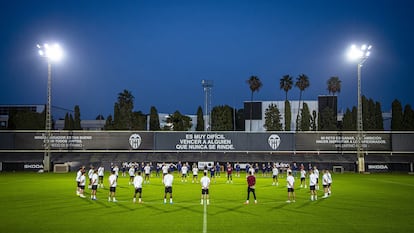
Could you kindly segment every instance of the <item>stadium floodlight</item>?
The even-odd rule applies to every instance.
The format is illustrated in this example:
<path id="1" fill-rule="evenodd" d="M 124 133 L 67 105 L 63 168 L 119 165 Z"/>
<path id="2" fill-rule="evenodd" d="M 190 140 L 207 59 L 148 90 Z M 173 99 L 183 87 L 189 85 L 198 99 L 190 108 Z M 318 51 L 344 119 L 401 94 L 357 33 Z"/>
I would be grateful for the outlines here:
<path id="1" fill-rule="evenodd" d="M 49 45 L 48 43 L 42 44 L 44 45 L 37 44 L 37 48 L 39 49 L 39 55 L 46 58 L 50 61 L 56 62 L 61 60 L 63 57 L 63 51 L 59 44 L 56 43 L 52 45 Z"/>
<path id="2" fill-rule="evenodd" d="M 43 160 L 44 166 L 44 171 L 50 171 L 50 163 L 51 145 L 50 141 L 51 137 L 52 124 L 51 113 L 51 78 L 52 62 L 56 62 L 60 61 L 63 57 L 63 51 L 59 44 L 56 43 L 52 45 L 46 43 L 42 45 L 37 44 L 38 52 L 40 56 L 46 58 L 48 63 L 48 71 L 47 94 L 47 102 L 46 111 L 44 143 L 44 162 Z"/>
<path id="3" fill-rule="evenodd" d="M 371 50 L 372 46 L 364 44 L 359 47 L 355 45 L 351 46 L 348 52 L 348 58 L 353 61 L 358 61 L 357 68 L 357 79 L 358 85 L 357 83 L 358 88 L 357 92 L 358 96 L 357 117 L 357 147 L 358 167 L 358 171 L 361 173 L 365 172 L 365 165 L 364 154 L 362 150 L 363 132 L 362 134 L 363 128 L 362 110 L 361 87 L 361 69 L 364 63 L 368 58 L 371 54 Z"/>
<path id="4" fill-rule="evenodd" d="M 372 46 L 364 44 L 359 47 L 355 46 L 357 45 L 352 45 L 349 51 L 348 52 L 348 58 L 353 61 L 358 61 L 359 64 L 362 64 L 370 55 Z"/>

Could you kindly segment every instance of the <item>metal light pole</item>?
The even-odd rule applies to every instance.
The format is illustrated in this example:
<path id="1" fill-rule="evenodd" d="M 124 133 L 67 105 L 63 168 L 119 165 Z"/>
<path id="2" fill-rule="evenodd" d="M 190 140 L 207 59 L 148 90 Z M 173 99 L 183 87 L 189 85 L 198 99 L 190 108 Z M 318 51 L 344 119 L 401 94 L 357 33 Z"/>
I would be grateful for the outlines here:
<path id="1" fill-rule="evenodd" d="M 52 128 L 51 107 L 51 86 L 52 76 L 51 78 L 52 62 L 57 61 L 61 59 L 63 54 L 61 48 L 57 43 L 50 47 L 48 44 L 38 45 L 37 46 L 39 50 L 39 55 L 47 59 L 48 67 L 47 93 L 47 97 L 46 114 L 45 124 L 44 155 L 43 164 L 44 162 L 44 171 L 50 171 L 50 166 L 51 144 L 51 138 L 52 134 L 51 132 Z"/>
<path id="2" fill-rule="evenodd" d="M 205 97 L 204 98 L 204 113 L 205 117 L 204 118 L 204 126 L 205 124 L 204 130 L 206 131 L 210 131 L 211 129 L 211 90 L 213 86 L 213 81 L 211 80 L 202 80 L 202 85 L 204 92 Z"/>
<path id="3" fill-rule="evenodd" d="M 359 48 L 352 44 L 350 51 L 348 55 L 351 59 L 358 61 L 357 68 L 358 84 L 358 93 L 357 120 L 357 147 L 358 167 L 358 171 L 361 173 L 365 172 L 365 161 L 363 149 L 363 123 L 362 110 L 362 106 L 361 91 L 362 93 L 361 84 L 361 70 L 363 63 L 367 60 L 370 55 L 370 51 L 372 47 L 371 45 L 363 45 Z"/>

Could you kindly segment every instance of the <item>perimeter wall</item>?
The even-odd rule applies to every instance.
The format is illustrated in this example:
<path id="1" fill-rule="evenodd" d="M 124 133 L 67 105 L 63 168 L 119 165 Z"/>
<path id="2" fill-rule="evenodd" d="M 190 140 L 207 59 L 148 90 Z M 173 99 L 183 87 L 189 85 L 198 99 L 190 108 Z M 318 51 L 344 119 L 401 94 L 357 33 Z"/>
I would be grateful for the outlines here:
<path id="1" fill-rule="evenodd" d="M 52 157 L 50 161 L 63 162 L 66 156 L 72 160 L 89 158 L 95 156 L 97 160 L 105 160 L 105 156 L 117 156 L 120 160 L 135 158 L 139 161 L 223 161 L 242 161 L 247 162 L 284 161 L 288 162 L 292 160 L 301 161 L 305 160 L 343 164 L 350 170 L 355 166 L 351 166 L 356 160 L 356 132 L 285 132 L 265 132 L 261 133 L 239 132 L 181 132 L 159 131 L 53 131 L 50 140 Z M 364 138 L 362 142 L 363 149 L 368 159 L 373 158 L 371 167 L 376 168 L 382 167 L 375 165 L 388 164 L 388 167 L 397 166 L 396 163 L 407 164 L 402 166 L 405 171 L 413 161 L 414 151 L 414 132 L 364 132 Z M 0 131 L 0 162 L 6 163 L 11 162 L 42 161 L 46 140 L 44 131 Z"/>

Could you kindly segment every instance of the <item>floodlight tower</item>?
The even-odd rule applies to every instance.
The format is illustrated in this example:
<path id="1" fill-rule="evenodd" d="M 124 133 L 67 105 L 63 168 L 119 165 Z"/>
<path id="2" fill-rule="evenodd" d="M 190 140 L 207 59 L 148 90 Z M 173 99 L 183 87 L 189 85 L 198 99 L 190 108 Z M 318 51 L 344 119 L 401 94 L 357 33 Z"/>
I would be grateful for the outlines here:
<path id="1" fill-rule="evenodd" d="M 213 81 L 211 80 L 202 80 L 202 85 L 204 92 L 205 97 L 204 98 L 204 122 L 205 122 L 204 126 L 204 130 L 206 131 L 210 131 L 211 129 L 211 93 L 213 85 Z"/>
<path id="2" fill-rule="evenodd" d="M 44 157 L 43 161 L 44 165 L 44 171 L 50 171 L 50 166 L 51 144 L 50 142 L 52 126 L 51 111 L 51 82 L 52 76 L 51 78 L 52 63 L 58 61 L 62 58 L 63 54 L 61 47 L 57 44 L 50 45 L 46 43 L 42 45 L 37 44 L 38 51 L 40 56 L 46 58 L 48 65 L 48 70 L 47 93 L 47 98 L 46 113 L 45 126 L 44 153 Z"/>
<path id="3" fill-rule="evenodd" d="M 357 117 L 357 147 L 358 167 L 358 171 L 361 173 L 365 172 L 365 165 L 364 154 L 362 146 L 363 136 L 363 125 L 362 110 L 361 87 L 361 69 L 364 63 L 370 55 L 370 51 L 373 46 L 365 44 L 359 47 L 355 46 L 357 45 L 352 45 L 349 51 L 348 56 L 350 59 L 358 62 L 357 67 L 358 85 L 357 83 L 358 88 L 357 92 L 358 96 Z"/>

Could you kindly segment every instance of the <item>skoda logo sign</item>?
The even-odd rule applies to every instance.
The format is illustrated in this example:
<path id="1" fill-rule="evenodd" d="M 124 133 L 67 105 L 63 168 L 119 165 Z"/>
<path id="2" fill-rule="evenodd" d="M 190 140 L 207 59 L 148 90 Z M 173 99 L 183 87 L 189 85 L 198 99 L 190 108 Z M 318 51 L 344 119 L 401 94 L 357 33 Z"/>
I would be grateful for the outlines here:
<path id="1" fill-rule="evenodd" d="M 274 150 L 275 150 L 279 147 L 281 140 L 279 136 L 275 134 L 273 134 L 269 136 L 268 141 L 269 146 Z"/>
<path id="2" fill-rule="evenodd" d="M 138 149 L 140 145 L 142 140 L 140 135 L 138 134 L 132 134 L 129 138 L 129 142 L 130 146 L 134 149 Z"/>

